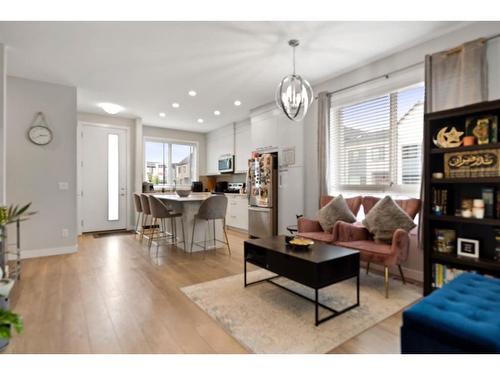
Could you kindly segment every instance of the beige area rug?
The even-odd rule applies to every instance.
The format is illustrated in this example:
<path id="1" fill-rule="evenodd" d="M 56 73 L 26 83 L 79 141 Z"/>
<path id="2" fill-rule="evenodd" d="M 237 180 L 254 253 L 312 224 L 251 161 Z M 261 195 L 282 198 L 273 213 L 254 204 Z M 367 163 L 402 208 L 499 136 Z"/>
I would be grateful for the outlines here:
<path id="1" fill-rule="evenodd" d="M 189 286 L 181 289 L 188 297 L 219 323 L 237 340 L 250 351 L 256 353 L 325 353 L 408 306 L 421 297 L 421 288 L 414 285 L 404 285 L 398 280 L 390 280 L 390 299 L 385 299 L 383 277 L 376 275 L 366 275 L 362 271 L 360 286 L 360 306 L 315 327 L 314 322 L 314 304 L 276 286 L 266 282 L 243 288 L 243 274 Z M 356 279 L 351 279 L 320 290 L 320 302 L 338 310 L 355 302 Z M 313 290 L 283 278 L 279 278 L 274 280 L 289 288 L 313 298 Z M 271 276 L 272 274 L 264 270 L 258 270 L 248 273 L 248 282 Z M 320 307 L 320 317 L 330 313 Z"/>

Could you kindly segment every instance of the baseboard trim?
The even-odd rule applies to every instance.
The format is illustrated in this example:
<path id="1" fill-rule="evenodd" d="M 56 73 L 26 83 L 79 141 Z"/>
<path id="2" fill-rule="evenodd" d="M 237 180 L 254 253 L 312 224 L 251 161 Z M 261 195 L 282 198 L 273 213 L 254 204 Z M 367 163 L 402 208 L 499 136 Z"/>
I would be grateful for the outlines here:
<path id="1" fill-rule="evenodd" d="M 25 259 L 43 257 L 59 255 L 75 253 L 78 251 L 78 245 L 77 244 L 70 246 L 60 247 L 40 249 L 25 250 L 21 250 L 21 259 Z M 14 254 L 9 254 L 9 260 L 15 260 L 16 258 Z"/>

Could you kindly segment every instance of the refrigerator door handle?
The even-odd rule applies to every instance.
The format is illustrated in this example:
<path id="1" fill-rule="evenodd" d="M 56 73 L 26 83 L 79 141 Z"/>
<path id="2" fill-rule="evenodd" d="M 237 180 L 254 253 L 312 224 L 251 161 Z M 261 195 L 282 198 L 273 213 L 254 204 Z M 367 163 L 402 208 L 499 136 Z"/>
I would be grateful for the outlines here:
<path id="1" fill-rule="evenodd" d="M 253 206 L 249 206 L 249 208 L 248 209 L 253 211 L 257 211 L 264 212 L 271 210 L 271 207 L 261 207 Z"/>

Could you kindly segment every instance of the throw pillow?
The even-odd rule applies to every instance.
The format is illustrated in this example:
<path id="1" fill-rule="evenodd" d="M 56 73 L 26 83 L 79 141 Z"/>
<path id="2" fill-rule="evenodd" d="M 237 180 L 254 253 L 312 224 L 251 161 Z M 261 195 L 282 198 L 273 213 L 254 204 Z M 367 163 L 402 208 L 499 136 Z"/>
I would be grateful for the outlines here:
<path id="1" fill-rule="evenodd" d="M 416 226 L 412 219 L 394 202 L 390 196 L 386 196 L 375 204 L 366 216 L 362 223 L 374 237 L 376 242 L 391 243 L 394 232 L 398 229 L 402 229 L 408 232 Z"/>
<path id="2" fill-rule="evenodd" d="M 341 220 L 349 223 L 353 223 L 357 220 L 351 211 L 342 195 L 338 195 L 338 196 L 334 198 L 326 205 L 320 209 L 318 216 L 318 220 L 323 230 L 323 231 L 331 233 L 334 225 L 338 220 Z"/>

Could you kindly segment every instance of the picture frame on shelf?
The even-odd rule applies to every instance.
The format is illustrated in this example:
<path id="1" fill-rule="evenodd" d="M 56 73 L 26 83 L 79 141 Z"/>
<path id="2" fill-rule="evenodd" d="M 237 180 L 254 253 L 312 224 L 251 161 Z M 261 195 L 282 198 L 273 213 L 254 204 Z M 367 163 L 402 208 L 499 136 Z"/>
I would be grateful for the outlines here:
<path id="1" fill-rule="evenodd" d="M 467 117 L 465 125 L 465 132 L 466 136 L 474 136 L 478 145 L 484 144 L 497 143 L 498 141 L 498 117 L 494 115 L 480 115 L 482 116 Z"/>
<path id="2" fill-rule="evenodd" d="M 474 258 L 479 258 L 479 253 L 480 247 L 479 240 L 474 239 L 462 238 L 459 237 L 457 240 L 457 255 L 462 256 Z"/>

